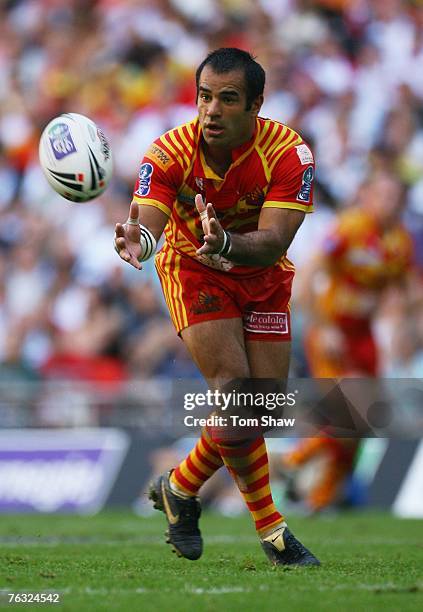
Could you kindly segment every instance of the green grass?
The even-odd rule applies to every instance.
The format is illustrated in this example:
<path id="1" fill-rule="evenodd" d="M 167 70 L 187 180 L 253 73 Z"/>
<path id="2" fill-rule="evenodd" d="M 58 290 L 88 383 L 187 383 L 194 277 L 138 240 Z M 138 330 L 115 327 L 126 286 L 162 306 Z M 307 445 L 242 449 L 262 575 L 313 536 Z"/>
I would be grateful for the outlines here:
<path id="1" fill-rule="evenodd" d="M 201 519 L 206 548 L 203 556 L 197 563 L 177 558 L 164 543 L 164 518 L 159 514 L 149 519 L 123 513 L 105 513 L 92 517 L 20 515 L 0 517 L 0 608 L 10 608 L 5 592 L 60 592 L 61 610 L 185 612 L 190 611 L 225 612 L 328 611 L 423 610 L 423 521 L 398 520 L 384 514 L 348 514 L 332 518 L 291 519 L 290 527 L 322 560 L 323 568 L 297 569 L 275 568 L 269 565 L 258 544 L 249 517 L 233 518 L 206 515 Z M 31 604 L 26 609 L 45 609 L 52 606 Z"/>

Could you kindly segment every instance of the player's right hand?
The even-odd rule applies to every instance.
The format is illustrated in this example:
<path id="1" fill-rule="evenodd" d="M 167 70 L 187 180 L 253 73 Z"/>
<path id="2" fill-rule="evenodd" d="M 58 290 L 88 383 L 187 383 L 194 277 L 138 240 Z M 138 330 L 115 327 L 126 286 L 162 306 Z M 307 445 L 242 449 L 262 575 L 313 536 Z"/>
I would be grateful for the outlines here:
<path id="1" fill-rule="evenodd" d="M 141 255 L 140 235 L 141 236 L 139 221 L 139 205 L 133 202 L 130 207 L 128 219 L 124 224 L 117 223 L 115 229 L 114 244 L 116 252 L 118 253 L 121 259 L 130 264 L 137 269 L 141 270 L 142 266 L 138 259 Z"/>

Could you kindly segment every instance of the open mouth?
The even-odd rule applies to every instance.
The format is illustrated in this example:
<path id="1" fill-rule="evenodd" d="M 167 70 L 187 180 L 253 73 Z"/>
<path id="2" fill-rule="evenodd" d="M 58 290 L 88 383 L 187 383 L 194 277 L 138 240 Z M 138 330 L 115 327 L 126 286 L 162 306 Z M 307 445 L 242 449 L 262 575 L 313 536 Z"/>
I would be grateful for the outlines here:
<path id="1" fill-rule="evenodd" d="M 204 127 L 204 128 L 208 135 L 211 136 L 217 136 L 223 133 L 224 132 L 224 128 L 218 125 L 214 124 L 209 124 Z"/>

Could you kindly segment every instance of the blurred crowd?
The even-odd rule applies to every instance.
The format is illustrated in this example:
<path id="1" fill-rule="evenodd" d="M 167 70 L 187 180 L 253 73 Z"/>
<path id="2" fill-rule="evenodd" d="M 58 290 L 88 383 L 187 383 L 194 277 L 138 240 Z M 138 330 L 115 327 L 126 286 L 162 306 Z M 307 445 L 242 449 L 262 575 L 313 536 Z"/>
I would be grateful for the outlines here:
<path id="1" fill-rule="evenodd" d="M 120 261 L 112 247 L 115 222 L 125 220 L 141 156 L 154 137 L 196 115 L 194 71 L 209 50 L 223 46 L 237 46 L 251 51 L 267 71 L 265 103 L 261 114 L 286 123 L 301 133 L 312 144 L 317 162 L 316 214 L 307 217 L 290 253 L 300 276 L 336 213 L 354 204 L 359 189 L 370 173 L 382 169 L 404 186 L 404 222 L 415 240 L 416 283 L 421 285 L 423 261 L 423 2 L 413 0 L 154 0 L 4 0 L 0 12 L 0 380 L 72 379 L 115 383 L 158 376 L 187 378 L 199 376 L 170 322 L 151 261 L 141 274 Z M 92 203 L 70 204 L 54 193 L 45 180 L 38 165 L 38 140 L 46 123 L 61 112 L 77 112 L 93 118 L 107 134 L 114 152 L 115 176 L 107 192 Z M 383 373 L 390 376 L 423 376 L 423 321 L 416 306 L 411 314 L 392 290 L 375 320 L 382 353 Z M 292 373 L 307 374 L 298 331 Z"/>

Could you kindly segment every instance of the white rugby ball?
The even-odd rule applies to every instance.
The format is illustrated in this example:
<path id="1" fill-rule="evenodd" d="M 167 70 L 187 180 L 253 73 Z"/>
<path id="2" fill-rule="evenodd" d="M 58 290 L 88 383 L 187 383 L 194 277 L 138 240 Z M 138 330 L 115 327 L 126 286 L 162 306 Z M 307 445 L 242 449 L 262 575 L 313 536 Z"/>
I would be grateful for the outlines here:
<path id="1" fill-rule="evenodd" d="M 112 176 L 113 168 L 111 147 L 106 137 L 99 127 L 91 119 L 76 113 L 67 113 L 54 118 L 45 128 L 41 136 L 39 147 L 40 164 L 49 183 L 57 193 L 69 200 L 75 202 L 84 202 L 99 196 L 107 187 Z"/>

